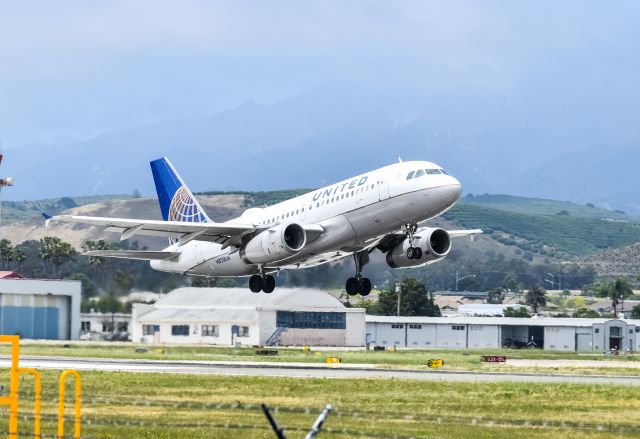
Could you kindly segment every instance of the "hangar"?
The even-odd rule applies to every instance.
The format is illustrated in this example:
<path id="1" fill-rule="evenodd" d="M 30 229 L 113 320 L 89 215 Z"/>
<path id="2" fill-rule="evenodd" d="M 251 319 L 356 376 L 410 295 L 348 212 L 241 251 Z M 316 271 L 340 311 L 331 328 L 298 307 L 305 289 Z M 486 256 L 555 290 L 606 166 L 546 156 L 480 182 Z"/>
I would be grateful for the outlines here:
<path id="1" fill-rule="evenodd" d="M 162 297 L 154 304 L 134 304 L 132 311 L 132 342 L 230 345 L 349 346 L 364 346 L 365 320 L 365 309 L 347 308 L 335 297 L 325 291 L 303 288 L 279 289 L 270 294 L 256 294 L 245 288 L 200 288 L 188 287 L 175 290 Z"/>
<path id="2" fill-rule="evenodd" d="M 590 352 L 601 352 L 614 350 L 640 350 L 640 320 L 564 318 L 516 318 L 494 317 L 418 317 L 366 316 L 366 341 L 369 345 L 417 348 L 490 348 L 513 347 L 533 347 L 551 350 Z"/>
<path id="3" fill-rule="evenodd" d="M 19 335 L 23 338 L 34 339 L 77 340 L 80 334 L 80 315 L 81 281 L 55 280 L 43 280 L 25 279 L 14 276 L 4 276 L 0 281 L 0 334 L 9 335 Z"/>

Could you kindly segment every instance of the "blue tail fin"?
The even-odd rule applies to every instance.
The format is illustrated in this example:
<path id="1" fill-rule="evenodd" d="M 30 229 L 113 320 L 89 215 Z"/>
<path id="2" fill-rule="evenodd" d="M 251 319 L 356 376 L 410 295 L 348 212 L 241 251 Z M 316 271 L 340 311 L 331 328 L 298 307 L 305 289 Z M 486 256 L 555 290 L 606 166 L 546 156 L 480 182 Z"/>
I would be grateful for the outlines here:
<path id="1" fill-rule="evenodd" d="M 210 220 L 184 182 L 175 170 L 169 160 L 164 157 L 163 158 L 152 161 L 150 163 L 162 214 L 163 220 L 168 221 L 197 222 L 209 222 Z"/>

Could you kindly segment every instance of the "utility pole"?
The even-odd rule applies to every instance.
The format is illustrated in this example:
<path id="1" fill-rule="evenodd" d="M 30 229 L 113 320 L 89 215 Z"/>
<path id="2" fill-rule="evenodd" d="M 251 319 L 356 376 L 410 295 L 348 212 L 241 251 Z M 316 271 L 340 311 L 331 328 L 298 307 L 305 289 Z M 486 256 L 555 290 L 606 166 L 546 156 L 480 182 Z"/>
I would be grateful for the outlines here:
<path id="1" fill-rule="evenodd" d="M 395 289 L 397 296 L 397 316 L 400 316 L 401 298 L 401 282 L 396 280 Z"/>

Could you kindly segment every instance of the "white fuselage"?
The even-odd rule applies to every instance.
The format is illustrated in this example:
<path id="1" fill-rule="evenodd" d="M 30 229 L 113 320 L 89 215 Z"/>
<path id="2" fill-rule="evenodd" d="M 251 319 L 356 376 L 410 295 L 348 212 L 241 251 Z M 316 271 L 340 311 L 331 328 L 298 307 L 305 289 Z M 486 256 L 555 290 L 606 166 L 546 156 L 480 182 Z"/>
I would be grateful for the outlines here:
<path id="1" fill-rule="evenodd" d="M 429 162 L 412 161 L 394 164 L 340 182 L 268 207 L 247 209 L 243 215 L 228 222 L 251 223 L 259 227 L 268 228 L 284 223 L 313 224 L 321 226 L 324 230 L 316 239 L 307 242 L 301 251 L 286 259 L 265 265 L 263 269 L 270 272 L 283 268 L 302 268 L 317 265 L 346 256 L 365 247 L 382 236 L 399 231 L 403 225 L 419 223 L 439 215 L 454 205 L 461 193 L 461 186 L 457 179 L 444 173 L 441 167 Z M 181 255 L 176 261 L 152 261 L 151 266 L 157 270 L 204 276 L 246 276 L 258 273 L 258 266 L 243 259 L 240 252 L 211 242 L 192 241 L 179 248 Z M 419 171 L 414 178 L 407 178 L 412 171 Z M 168 250 L 176 250 L 179 244 L 173 244 Z"/>

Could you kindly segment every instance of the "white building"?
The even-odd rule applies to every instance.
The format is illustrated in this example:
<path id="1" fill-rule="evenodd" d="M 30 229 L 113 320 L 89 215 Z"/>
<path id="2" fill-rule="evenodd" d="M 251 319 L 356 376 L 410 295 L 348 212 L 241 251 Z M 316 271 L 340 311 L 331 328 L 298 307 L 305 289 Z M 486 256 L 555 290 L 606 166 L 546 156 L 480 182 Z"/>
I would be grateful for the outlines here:
<path id="1" fill-rule="evenodd" d="M 7 335 L 19 335 L 23 338 L 30 339 L 78 340 L 80 333 L 80 315 L 81 281 L 17 279 L 5 278 L 0 280 L 0 334 Z"/>
<path id="2" fill-rule="evenodd" d="M 532 346 L 552 350 L 591 352 L 604 352 L 612 349 L 640 351 L 640 320 L 557 318 L 451 317 L 418 317 L 366 316 L 366 342 L 371 345 L 422 348 L 491 348 Z"/>
<path id="3" fill-rule="evenodd" d="M 126 341 L 129 337 L 129 330 L 131 322 L 131 314 L 119 313 L 103 313 L 92 310 L 88 313 L 81 313 L 81 338 L 84 340 L 113 340 Z"/>
<path id="4" fill-rule="evenodd" d="M 244 288 L 188 288 L 179 288 L 164 296 L 153 305 L 133 304 L 131 332 L 133 342 L 232 345 L 239 343 L 243 345 L 342 346 L 364 346 L 365 322 L 364 308 L 346 308 L 337 298 L 321 290 L 301 288 L 280 288 L 270 294 L 255 294 Z"/>

